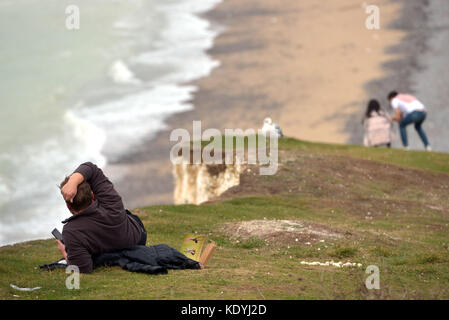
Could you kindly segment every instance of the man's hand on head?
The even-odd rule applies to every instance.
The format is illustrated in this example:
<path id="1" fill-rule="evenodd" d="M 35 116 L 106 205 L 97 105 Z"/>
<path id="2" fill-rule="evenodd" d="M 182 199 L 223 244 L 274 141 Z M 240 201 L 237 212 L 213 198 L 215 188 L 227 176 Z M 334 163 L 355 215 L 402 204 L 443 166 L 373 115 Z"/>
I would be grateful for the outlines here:
<path id="1" fill-rule="evenodd" d="M 61 193 L 65 201 L 72 203 L 77 193 L 77 189 L 79 184 L 81 184 L 84 180 L 84 178 L 82 174 L 75 172 L 70 177 L 68 181 L 61 189 Z"/>

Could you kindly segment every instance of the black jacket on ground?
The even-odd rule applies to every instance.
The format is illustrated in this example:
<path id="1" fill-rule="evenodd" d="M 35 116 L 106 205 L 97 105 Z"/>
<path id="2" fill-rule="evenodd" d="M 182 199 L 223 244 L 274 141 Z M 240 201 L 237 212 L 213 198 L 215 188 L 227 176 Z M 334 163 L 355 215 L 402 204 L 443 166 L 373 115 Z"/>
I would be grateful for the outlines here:
<path id="1" fill-rule="evenodd" d="M 163 274 L 167 273 L 167 269 L 200 269 L 199 263 L 187 257 L 177 250 L 164 244 L 150 246 L 133 246 L 93 256 L 93 267 L 96 268 L 102 266 L 114 266 L 118 265 L 125 270 L 136 272 L 141 272 L 151 274 Z M 54 263 L 40 266 L 41 269 L 52 270 L 58 268 L 64 268 L 68 265 L 56 262 Z"/>
<path id="2" fill-rule="evenodd" d="M 158 244 L 160 245 L 148 246 L 134 246 L 102 254 L 94 258 L 94 267 L 105 266 L 111 266 L 120 265 L 123 269 L 134 272 L 141 272 L 153 274 L 167 273 L 167 269 L 200 269 L 199 263 L 187 257 L 179 251 L 164 244 Z"/>

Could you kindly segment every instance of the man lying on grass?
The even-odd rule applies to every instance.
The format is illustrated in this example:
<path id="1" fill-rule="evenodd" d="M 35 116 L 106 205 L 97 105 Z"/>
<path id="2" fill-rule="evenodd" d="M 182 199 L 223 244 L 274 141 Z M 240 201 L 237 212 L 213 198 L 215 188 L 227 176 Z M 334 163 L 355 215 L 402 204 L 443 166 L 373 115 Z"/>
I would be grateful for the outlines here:
<path id="1" fill-rule="evenodd" d="M 142 222 L 137 216 L 133 215 L 125 209 L 121 198 L 110 181 L 96 165 L 88 162 L 80 165 L 71 176 L 67 177 L 60 185 L 62 195 L 72 216 L 64 221 L 64 225 L 62 233 L 63 243 L 57 239 L 58 249 L 62 253 L 68 264 L 77 266 L 81 273 L 90 273 L 93 268 L 92 256 L 117 249 L 137 245 L 145 245 L 147 236 Z"/>

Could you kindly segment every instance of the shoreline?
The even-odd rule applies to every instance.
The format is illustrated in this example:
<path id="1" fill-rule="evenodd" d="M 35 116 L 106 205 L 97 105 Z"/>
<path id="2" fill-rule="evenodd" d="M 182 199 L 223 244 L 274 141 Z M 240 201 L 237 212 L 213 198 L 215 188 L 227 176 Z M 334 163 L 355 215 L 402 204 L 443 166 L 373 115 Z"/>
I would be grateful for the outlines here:
<path id="1" fill-rule="evenodd" d="M 225 0 L 203 15 L 213 25 L 225 26 L 225 30 L 216 37 L 213 46 L 207 53 L 221 63 L 209 76 L 189 83 L 199 88 L 191 102 L 195 109 L 172 115 L 165 121 L 167 128 L 159 132 L 155 138 L 143 141 L 138 150 L 107 166 L 105 170 L 111 177 L 129 208 L 158 204 L 171 204 L 173 200 L 173 187 L 172 166 L 169 159 L 170 144 L 169 139 L 170 131 L 175 128 L 184 128 L 191 132 L 192 120 L 202 120 L 202 128 L 243 128 L 260 128 L 264 117 L 269 116 L 282 127 L 285 135 L 305 140 L 335 143 L 361 144 L 363 135 L 360 122 L 367 100 L 373 97 L 378 98 L 386 110 L 386 96 L 391 85 L 400 90 L 410 91 L 410 78 L 416 67 L 414 48 L 421 53 L 427 30 L 412 34 L 411 28 L 425 25 L 427 20 L 424 10 L 419 7 L 424 1 L 420 0 L 393 2 L 386 0 L 378 2 L 382 12 L 381 29 L 373 31 L 364 29 L 365 13 L 358 0 L 345 0 L 326 11 L 322 11 L 325 5 L 309 0 L 299 4 L 286 1 L 274 4 L 267 0 L 258 1 L 248 0 L 243 3 L 235 0 Z M 342 23 L 332 31 L 326 24 L 333 19 Z M 410 48 L 410 36 L 415 45 Z M 413 23 L 407 24 L 411 16 Z"/>

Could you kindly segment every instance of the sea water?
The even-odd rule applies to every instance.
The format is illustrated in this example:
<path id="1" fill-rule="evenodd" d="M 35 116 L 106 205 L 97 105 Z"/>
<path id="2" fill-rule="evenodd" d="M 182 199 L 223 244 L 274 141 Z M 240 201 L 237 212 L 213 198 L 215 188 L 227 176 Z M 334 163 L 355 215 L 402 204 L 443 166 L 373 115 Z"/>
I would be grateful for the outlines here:
<path id="1" fill-rule="evenodd" d="M 0 245 L 48 237 L 54 227 L 62 227 L 60 221 L 69 215 L 57 185 L 82 162 L 91 161 L 102 167 L 139 145 L 143 138 L 147 139 L 165 127 L 164 121 L 170 114 L 190 109 L 189 101 L 195 88 L 187 82 L 209 74 L 218 64 L 204 52 L 212 46 L 216 32 L 207 20 L 198 16 L 217 4 L 219 0 L 0 0 Z M 66 28 L 66 7 L 75 4 L 80 12 L 79 29 Z"/>

